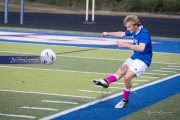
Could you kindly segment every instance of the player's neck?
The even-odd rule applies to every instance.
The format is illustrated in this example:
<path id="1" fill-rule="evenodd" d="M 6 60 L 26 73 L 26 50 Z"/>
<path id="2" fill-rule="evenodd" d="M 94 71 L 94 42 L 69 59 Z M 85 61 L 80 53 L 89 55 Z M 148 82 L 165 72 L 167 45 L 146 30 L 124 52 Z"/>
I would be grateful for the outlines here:
<path id="1" fill-rule="evenodd" d="M 142 27 L 142 25 L 139 25 L 141 26 L 137 26 L 139 27 L 137 28 L 135 33 L 138 34 L 140 30 Z"/>

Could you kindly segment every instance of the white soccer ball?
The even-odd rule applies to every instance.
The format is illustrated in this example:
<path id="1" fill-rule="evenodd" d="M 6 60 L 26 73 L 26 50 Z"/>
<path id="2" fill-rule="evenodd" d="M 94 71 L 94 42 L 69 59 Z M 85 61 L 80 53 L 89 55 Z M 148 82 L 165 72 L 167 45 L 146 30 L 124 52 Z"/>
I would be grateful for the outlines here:
<path id="1" fill-rule="evenodd" d="M 54 62 L 56 59 L 56 54 L 50 49 L 46 49 L 42 51 L 40 55 L 40 59 L 42 63 L 46 65 L 50 65 L 50 64 L 54 63 Z"/>

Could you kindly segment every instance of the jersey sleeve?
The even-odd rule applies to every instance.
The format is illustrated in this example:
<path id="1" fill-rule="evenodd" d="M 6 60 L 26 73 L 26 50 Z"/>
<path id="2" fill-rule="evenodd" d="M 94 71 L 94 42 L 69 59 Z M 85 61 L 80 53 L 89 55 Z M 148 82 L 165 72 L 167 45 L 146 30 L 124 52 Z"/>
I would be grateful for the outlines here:
<path id="1" fill-rule="evenodd" d="M 140 37 L 139 43 L 143 43 L 147 45 L 150 39 L 148 34 L 146 33 L 142 33 Z"/>
<path id="2" fill-rule="evenodd" d="M 128 29 L 125 33 L 126 36 L 131 36 L 132 35 Z"/>

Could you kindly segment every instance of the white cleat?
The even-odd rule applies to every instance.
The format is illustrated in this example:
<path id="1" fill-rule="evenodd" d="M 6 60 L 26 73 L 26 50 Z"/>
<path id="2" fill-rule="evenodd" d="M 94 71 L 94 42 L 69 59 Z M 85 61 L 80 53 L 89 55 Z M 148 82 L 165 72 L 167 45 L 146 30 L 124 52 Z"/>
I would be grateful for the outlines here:
<path id="1" fill-rule="evenodd" d="M 116 104 L 115 108 L 124 108 L 124 106 L 128 104 L 128 100 L 122 100 L 117 104 Z"/>

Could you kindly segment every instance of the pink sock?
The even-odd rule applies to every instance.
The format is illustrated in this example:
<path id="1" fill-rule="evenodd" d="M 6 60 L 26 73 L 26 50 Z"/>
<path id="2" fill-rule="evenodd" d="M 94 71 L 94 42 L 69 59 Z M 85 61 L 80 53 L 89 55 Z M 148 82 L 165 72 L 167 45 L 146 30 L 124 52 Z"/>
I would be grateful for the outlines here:
<path id="1" fill-rule="evenodd" d="M 109 82 L 107 83 L 111 83 L 114 82 L 118 80 L 118 76 L 114 74 L 111 75 L 106 78 L 106 80 Z"/>
<path id="2" fill-rule="evenodd" d="M 126 89 L 124 89 L 123 100 L 128 100 L 130 93 L 131 89 L 124 88 Z"/>

